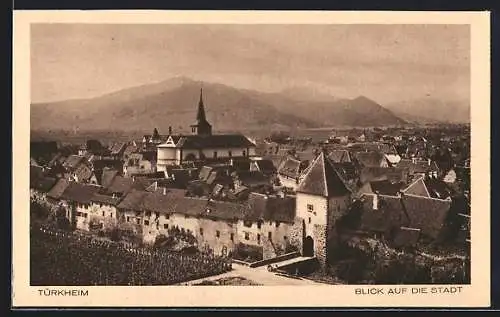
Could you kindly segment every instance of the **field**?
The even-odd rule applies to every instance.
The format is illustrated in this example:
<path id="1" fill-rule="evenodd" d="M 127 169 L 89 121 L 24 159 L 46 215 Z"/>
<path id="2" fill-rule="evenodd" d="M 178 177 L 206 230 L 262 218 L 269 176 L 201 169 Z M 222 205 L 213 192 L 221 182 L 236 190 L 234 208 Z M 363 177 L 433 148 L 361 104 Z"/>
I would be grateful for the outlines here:
<path id="1" fill-rule="evenodd" d="M 164 250 L 158 251 L 142 248 L 127 248 L 119 244 L 105 241 L 100 241 L 90 237 L 86 237 L 71 233 L 38 228 L 32 228 L 31 233 L 31 243 L 30 270 L 32 286 L 62 285 L 67 286 L 116 285 L 129 285 L 133 286 L 148 285 L 169 285 L 220 274 L 231 270 L 231 265 L 229 259 L 201 254 L 181 254 Z"/>

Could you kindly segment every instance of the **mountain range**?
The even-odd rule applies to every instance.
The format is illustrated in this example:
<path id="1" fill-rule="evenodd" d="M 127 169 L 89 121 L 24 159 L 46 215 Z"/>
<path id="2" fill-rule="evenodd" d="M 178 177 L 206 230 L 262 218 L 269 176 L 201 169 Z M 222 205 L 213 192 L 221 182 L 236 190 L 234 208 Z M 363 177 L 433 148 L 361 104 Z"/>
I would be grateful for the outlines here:
<path id="1" fill-rule="evenodd" d="M 85 130 L 150 131 L 155 126 L 161 131 L 166 131 L 170 126 L 176 131 L 187 131 L 195 119 L 201 86 L 203 89 L 203 97 L 208 119 L 216 131 L 263 130 L 277 130 L 301 128 L 342 127 L 354 126 L 361 127 L 402 125 L 408 122 L 401 113 L 396 113 L 394 109 L 389 109 L 366 97 L 362 96 L 352 99 L 343 99 L 312 91 L 307 88 L 296 87 L 275 93 L 265 93 L 252 90 L 241 89 L 217 83 L 202 82 L 183 77 L 177 77 L 162 82 L 129 88 L 94 98 L 70 100 L 46 103 L 32 103 L 31 108 L 31 130 L 72 130 L 76 129 Z"/>

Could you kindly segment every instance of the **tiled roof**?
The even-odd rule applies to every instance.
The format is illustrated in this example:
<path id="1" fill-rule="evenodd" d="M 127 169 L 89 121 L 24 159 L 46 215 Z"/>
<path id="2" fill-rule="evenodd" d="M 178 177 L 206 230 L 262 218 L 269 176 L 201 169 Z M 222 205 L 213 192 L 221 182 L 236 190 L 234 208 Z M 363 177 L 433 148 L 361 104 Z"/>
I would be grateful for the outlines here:
<path id="1" fill-rule="evenodd" d="M 120 202 L 120 198 L 102 194 L 98 193 L 94 193 L 90 200 L 92 202 L 102 203 L 105 204 L 115 206 Z"/>
<path id="2" fill-rule="evenodd" d="M 397 165 L 397 167 L 402 168 L 407 168 L 410 174 L 421 173 L 427 173 L 433 171 L 437 171 L 439 170 L 435 162 L 431 162 L 430 166 L 428 162 L 429 161 L 422 160 L 418 160 L 414 162 L 410 159 L 402 159 Z"/>
<path id="3" fill-rule="evenodd" d="M 109 169 L 105 168 L 106 169 L 103 169 L 100 181 L 101 185 L 105 188 L 107 188 L 111 185 L 114 178 L 118 175 L 118 171 L 113 169 Z"/>
<path id="4" fill-rule="evenodd" d="M 351 162 L 351 158 L 349 152 L 346 150 L 337 149 L 329 151 L 328 158 L 334 163 L 342 163 Z"/>
<path id="5" fill-rule="evenodd" d="M 57 181 L 57 182 L 49 191 L 47 194 L 47 196 L 55 199 L 59 199 L 63 193 L 69 185 L 69 181 L 67 179 L 63 178 L 62 178 Z"/>
<path id="6" fill-rule="evenodd" d="M 132 178 L 117 176 L 113 178 L 110 186 L 107 188 L 107 192 L 112 193 L 122 194 L 123 195 L 129 192 L 133 189 L 140 190 L 144 190 L 155 181 L 144 178 Z"/>
<path id="7" fill-rule="evenodd" d="M 111 155 L 117 155 L 125 149 L 126 145 L 126 143 L 124 142 L 117 142 L 113 144 L 110 149 Z"/>
<path id="8" fill-rule="evenodd" d="M 234 176 L 238 178 L 244 185 L 249 187 L 261 185 L 270 185 L 270 179 L 260 171 L 242 171 L 238 172 L 234 172 Z"/>
<path id="9" fill-rule="evenodd" d="M 275 173 L 277 170 L 272 161 L 263 159 L 264 160 L 256 160 L 252 163 L 255 164 L 257 166 L 260 171 L 266 174 L 273 173 Z"/>
<path id="10" fill-rule="evenodd" d="M 384 232 L 388 232 L 393 228 L 408 225 L 409 220 L 404 211 L 400 198 L 396 196 L 368 194 L 362 197 L 363 207 L 361 218 L 361 228 L 365 230 Z"/>
<path id="11" fill-rule="evenodd" d="M 409 194 L 424 197 L 430 198 L 431 197 L 429 193 L 426 185 L 424 182 L 423 177 L 419 177 L 418 179 L 413 182 L 408 186 L 401 191 L 405 193 L 405 194 Z"/>
<path id="12" fill-rule="evenodd" d="M 301 163 L 300 161 L 290 157 L 287 157 L 280 165 L 278 171 L 279 174 L 292 178 L 297 178 L 299 177 L 301 172 L 302 172 L 301 167 Z"/>
<path id="13" fill-rule="evenodd" d="M 70 182 L 67 188 L 65 189 L 60 198 L 62 199 L 71 201 L 79 203 L 90 203 L 91 199 L 93 195 L 99 192 L 101 188 L 100 186 L 93 185 L 80 183 L 76 182 Z"/>
<path id="14" fill-rule="evenodd" d="M 321 153 L 308 169 L 308 171 L 300 183 L 296 191 L 298 192 L 327 197 L 335 197 L 347 195 L 351 192 L 338 173 L 332 165 L 329 160 L 326 159 L 324 153 Z"/>
<path id="15" fill-rule="evenodd" d="M 108 159 L 99 159 L 101 160 L 96 160 L 92 161 L 92 165 L 95 171 L 96 170 L 101 170 L 105 168 L 110 168 L 118 170 L 120 170 L 124 167 L 122 161 L 118 160 Z"/>
<path id="16" fill-rule="evenodd" d="M 410 195 L 404 195 L 402 199 L 407 215 L 409 216 L 411 227 L 417 228 L 421 229 L 423 234 L 435 238 L 439 235 L 445 223 L 451 204 L 451 200 L 444 200 L 421 197 Z"/>
<path id="17" fill-rule="evenodd" d="M 407 170 L 401 168 L 387 167 L 369 167 L 361 169 L 360 174 L 360 182 L 363 183 L 374 181 L 389 180 L 393 182 L 401 182 L 399 181 L 405 182 L 407 179 Z"/>
<path id="18" fill-rule="evenodd" d="M 268 196 L 256 193 L 250 193 L 247 204 L 248 204 L 248 210 L 244 217 L 245 220 L 249 220 L 256 221 L 260 220 L 271 221 L 279 221 L 289 223 L 293 223 L 295 216 L 296 201 L 294 197 L 287 197 L 283 198 L 274 196 Z"/>
<path id="19" fill-rule="evenodd" d="M 54 178 L 42 176 L 42 177 L 34 179 L 32 182 L 30 180 L 30 187 L 39 191 L 44 192 L 46 193 L 50 191 L 52 187 L 56 184 L 57 180 Z"/>
<path id="20" fill-rule="evenodd" d="M 71 155 L 64 161 L 63 166 L 66 168 L 71 170 L 77 167 L 85 158 L 84 156 L 72 155 Z"/>
<path id="21" fill-rule="evenodd" d="M 404 247 L 415 246 L 419 240 L 421 230 L 416 228 L 400 227 L 395 231 L 393 239 L 393 245 L 396 247 Z"/>
<path id="22" fill-rule="evenodd" d="M 206 136 L 198 135 L 190 135 L 181 137 L 176 145 L 178 147 L 186 149 L 194 149 L 217 148 L 240 148 L 255 147 L 255 144 L 248 140 L 244 135 L 236 134 L 221 134 L 219 135 L 210 135 Z"/>
<path id="23" fill-rule="evenodd" d="M 380 152 L 376 152 L 375 151 L 371 152 L 358 152 L 354 154 L 355 159 L 361 166 L 366 167 L 381 167 L 384 162 L 386 159 L 385 155 Z"/>

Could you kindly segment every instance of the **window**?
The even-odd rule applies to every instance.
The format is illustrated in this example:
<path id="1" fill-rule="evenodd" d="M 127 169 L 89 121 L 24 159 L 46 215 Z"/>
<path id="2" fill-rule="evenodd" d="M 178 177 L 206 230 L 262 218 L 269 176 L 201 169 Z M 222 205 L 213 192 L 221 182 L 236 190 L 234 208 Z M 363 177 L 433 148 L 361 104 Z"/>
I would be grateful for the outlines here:
<path id="1" fill-rule="evenodd" d="M 312 204 L 307 204 L 307 211 L 309 212 L 313 212 L 314 210 L 314 208 Z"/>
<path id="2" fill-rule="evenodd" d="M 102 216 L 105 217 L 105 211 L 102 211 Z"/>
<path id="3" fill-rule="evenodd" d="M 155 212 L 156 219 L 157 218 L 159 218 L 159 212 Z"/>
<path id="4" fill-rule="evenodd" d="M 308 218 L 308 223 L 311 223 L 311 217 Z"/>
<path id="5" fill-rule="evenodd" d="M 110 217 L 113 218 L 113 213 L 110 213 Z"/>
<path id="6" fill-rule="evenodd" d="M 250 240 L 250 234 L 247 232 L 245 232 L 245 240 Z"/>
<path id="7" fill-rule="evenodd" d="M 216 233 L 216 237 L 219 238 L 220 238 L 220 231 L 217 230 Z"/>
<path id="8" fill-rule="evenodd" d="M 149 211 L 148 211 L 145 213 L 146 217 L 150 217 L 151 216 L 151 212 Z"/>
<path id="9" fill-rule="evenodd" d="M 217 151 L 214 151 L 213 154 L 213 158 L 217 158 Z"/>
<path id="10" fill-rule="evenodd" d="M 257 240 L 258 244 L 260 244 L 260 240 L 261 238 L 260 234 L 257 234 Z"/>
<path id="11" fill-rule="evenodd" d="M 246 156 L 246 152 L 244 149 L 242 152 L 242 156 L 245 157 Z"/>
<path id="12" fill-rule="evenodd" d="M 284 240 L 286 241 L 288 239 L 287 236 L 284 236 Z"/>
<path id="13" fill-rule="evenodd" d="M 280 223 L 279 221 L 276 221 L 276 227 L 279 227 Z"/>
<path id="14" fill-rule="evenodd" d="M 272 232 L 268 232 L 268 240 L 272 241 Z"/>
<path id="15" fill-rule="evenodd" d="M 234 241 L 234 235 L 232 232 L 230 235 L 230 240 L 233 241 Z"/>
<path id="16" fill-rule="evenodd" d="M 83 217 L 86 218 L 87 218 L 88 214 L 87 213 L 83 213 Z"/>
<path id="17" fill-rule="evenodd" d="M 168 224 L 164 224 L 163 227 L 164 229 L 168 229 L 169 225 Z"/>
<path id="18" fill-rule="evenodd" d="M 130 218 L 128 215 L 126 218 L 126 222 L 130 222 Z"/>
<path id="19" fill-rule="evenodd" d="M 159 230 L 159 223 L 157 221 L 156 225 L 156 229 Z"/>
<path id="20" fill-rule="evenodd" d="M 139 224 L 140 224 L 140 218 L 136 218 L 136 223 Z"/>
<path id="21" fill-rule="evenodd" d="M 257 228 L 260 229 L 261 229 L 262 223 L 262 221 L 258 221 L 257 224 Z"/>
<path id="22" fill-rule="evenodd" d="M 232 157 L 232 151 L 228 151 L 228 156 L 231 157 Z"/>
<path id="23" fill-rule="evenodd" d="M 203 228 L 200 228 L 199 233 L 200 231 L 200 236 L 203 236 Z"/>
<path id="24" fill-rule="evenodd" d="M 169 213 L 168 215 L 167 213 L 165 216 L 165 219 L 169 219 L 170 217 Z"/>
<path id="25" fill-rule="evenodd" d="M 252 227 L 252 222 L 250 221 L 244 221 L 244 226 L 249 228 Z"/>
<path id="26" fill-rule="evenodd" d="M 144 224 L 145 226 L 149 226 L 149 220 L 144 220 Z"/>

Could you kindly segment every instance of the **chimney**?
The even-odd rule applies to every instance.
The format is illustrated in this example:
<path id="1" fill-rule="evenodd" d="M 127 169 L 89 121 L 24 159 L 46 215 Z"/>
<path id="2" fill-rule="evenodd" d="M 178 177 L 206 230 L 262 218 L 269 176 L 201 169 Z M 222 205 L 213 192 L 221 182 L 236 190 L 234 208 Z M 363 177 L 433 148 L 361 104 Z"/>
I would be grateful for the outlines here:
<path id="1" fill-rule="evenodd" d="M 132 176 L 132 181 L 135 182 L 135 176 Z"/>
<path id="2" fill-rule="evenodd" d="M 167 193 L 167 189 L 165 186 L 163 189 L 163 195 L 166 195 Z"/>
<path id="3" fill-rule="evenodd" d="M 431 164 L 431 160 L 432 159 L 428 158 L 428 166 L 432 165 Z"/>
<path id="4" fill-rule="evenodd" d="M 376 192 L 374 196 L 373 197 L 373 210 L 378 210 L 379 204 L 379 196 L 377 192 Z"/>
<path id="5" fill-rule="evenodd" d="M 171 135 L 172 135 L 172 128 L 170 125 L 168 129 L 168 134 Z"/>

